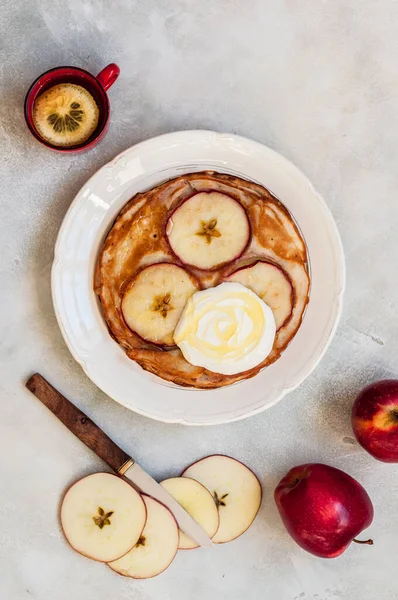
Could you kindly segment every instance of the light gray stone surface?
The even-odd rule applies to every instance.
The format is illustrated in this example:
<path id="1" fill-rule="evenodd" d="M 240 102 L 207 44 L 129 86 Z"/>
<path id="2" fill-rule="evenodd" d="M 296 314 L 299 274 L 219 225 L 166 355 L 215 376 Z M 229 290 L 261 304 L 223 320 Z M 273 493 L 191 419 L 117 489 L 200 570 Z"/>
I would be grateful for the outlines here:
<path id="1" fill-rule="evenodd" d="M 363 385 L 375 379 L 397 376 L 398 344 L 397 306 L 398 70 L 398 4 L 395 0 L 184 0 L 29 0 L 2 0 L 0 13 L 1 293 L 0 546 L 0 599 L 5 600 L 128 600 L 258 600 L 392 600 L 398 597 L 396 572 L 398 472 L 394 466 L 379 464 L 353 443 L 349 417 L 352 400 Z M 69 354 L 57 326 L 50 297 L 50 270 L 56 234 L 71 200 L 88 177 L 121 150 L 143 139 L 172 130 L 205 128 L 238 133 L 269 145 L 299 165 L 326 199 L 340 228 L 347 256 L 348 282 L 344 313 L 338 332 L 321 365 L 297 391 L 266 413 L 236 424 L 200 429 L 156 423 L 123 409 L 95 388 Z M 22 387 L 31 372 L 39 370 L 91 416 L 158 479 L 177 474 L 192 460 L 217 451 L 237 456 L 257 471 L 264 488 L 264 502 L 254 526 L 239 540 L 211 551 L 181 552 L 170 569 L 156 580 L 139 582 L 121 578 L 102 565 L 75 554 L 63 540 L 57 515 L 62 492 L 75 480 L 104 466 Z M 352 547 L 340 558 L 326 562 L 306 554 L 291 541 L 280 522 L 272 496 L 275 485 L 289 467 L 305 461 L 323 461 L 348 471 L 366 486 L 374 502 L 376 515 L 369 533 L 375 539 L 375 547 Z M 61 156 L 42 148 L 29 134 L 23 120 L 23 97 L 33 78 L 53 66 L 72 63 L 96 73 L 111 60 L 120 64 L 122 75 L 110 93 L 113 115 L 109 134 L 97 148 L 85 155 Z"/>

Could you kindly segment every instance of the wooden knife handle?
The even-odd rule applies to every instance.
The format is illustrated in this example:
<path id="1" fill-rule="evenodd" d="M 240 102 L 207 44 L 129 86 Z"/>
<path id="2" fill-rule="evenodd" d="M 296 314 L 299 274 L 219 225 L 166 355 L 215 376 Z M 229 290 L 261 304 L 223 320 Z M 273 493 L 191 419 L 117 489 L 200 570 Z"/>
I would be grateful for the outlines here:
<path id="1" fill-rule="evenodd" d="M 82 412 L 59 392 L 45 379 L 40 374 L 36 373 L 27 381 L 26 386 L 44 405 L 51 410 L 58 419 L 90 449 L 101 458 L 116 472 L 131 458 L 121 449 L 92 421 Z"/>

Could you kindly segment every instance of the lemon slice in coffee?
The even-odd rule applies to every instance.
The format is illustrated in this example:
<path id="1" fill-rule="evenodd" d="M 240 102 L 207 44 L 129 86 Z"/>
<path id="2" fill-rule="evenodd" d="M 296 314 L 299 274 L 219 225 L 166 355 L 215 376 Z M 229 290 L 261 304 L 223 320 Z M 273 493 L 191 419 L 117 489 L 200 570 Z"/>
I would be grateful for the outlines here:
<path id="1" fill-rule="evenodd" d="M 38 97 L 33 107 L 33 118 L 36 129 L 43 139 L 56 146 L 75 146 L 83 144 L 92 134 L 98 125 L 99 115 L 99 109 L 92 95 L 84 88 L 75 84 L 64 83 L 53 86 Z"/>

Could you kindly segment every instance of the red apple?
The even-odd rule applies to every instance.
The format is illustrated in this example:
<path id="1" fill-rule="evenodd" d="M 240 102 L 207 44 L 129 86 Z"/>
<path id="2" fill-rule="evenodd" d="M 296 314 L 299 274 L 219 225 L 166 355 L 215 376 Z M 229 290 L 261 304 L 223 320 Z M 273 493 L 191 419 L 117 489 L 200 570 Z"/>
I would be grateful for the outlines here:
<path id="1" fill-rule="evenodd" d="M 352 413 L 352 425 L 354 433 L 359 443 L 375 458 L 381 461 L 394 463 L 398 463 L 398 380 L 384 380 L 372 384 L 365 388 L 358 396 L 353 406 Z"/>
<path id="2" fill-rule="evenodd" d="M 366 491 L 355 479 L 338 469 L 322 464 L 307 464 L 292 468 L 278 485 L 275 491 L 274 496 L 284 525 L 297 544 L 310 553 L 323 558 L 334 558 L 343 553 L 351 542 L 372 544 L 371 539 L 361 542 L 355 539 L 360 532 L 371 524 L 374 512 L 372 503 Z"/>

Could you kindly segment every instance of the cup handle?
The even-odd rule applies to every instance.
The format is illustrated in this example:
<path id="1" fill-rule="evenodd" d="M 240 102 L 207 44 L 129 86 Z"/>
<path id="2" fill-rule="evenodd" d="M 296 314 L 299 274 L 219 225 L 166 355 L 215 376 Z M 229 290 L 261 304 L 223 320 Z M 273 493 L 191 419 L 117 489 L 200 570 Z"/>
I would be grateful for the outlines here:
<path id="1" fill-rule="evenodd" d="M 120 68 L 114 63 L 111 63 L 104 68 L 97 76 L 96 78 L 99 82 L 106 92 L 115 82 L 119 76 L 120 72 Z"/>

